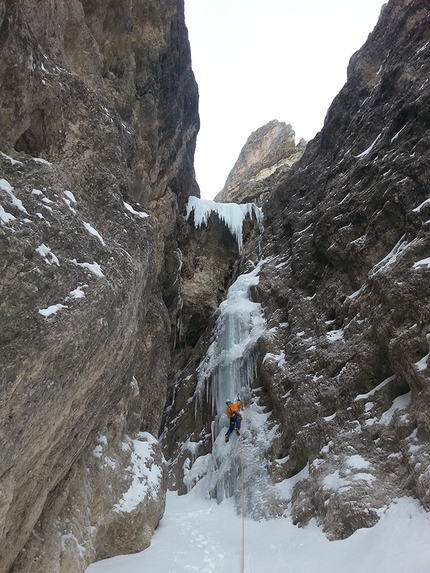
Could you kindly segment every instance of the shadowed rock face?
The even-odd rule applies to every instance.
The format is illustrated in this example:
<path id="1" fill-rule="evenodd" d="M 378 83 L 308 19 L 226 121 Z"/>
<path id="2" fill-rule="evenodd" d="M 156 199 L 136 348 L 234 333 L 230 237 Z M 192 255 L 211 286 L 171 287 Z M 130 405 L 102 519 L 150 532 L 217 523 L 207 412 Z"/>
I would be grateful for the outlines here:
<path id="1" fill-rule="evenodd" d="M 428 204 L 430 101 L 429 71 L 429 13 L 425 1 L 391 2 L 383 8 L 380 21 L 362 49 L 351 58 L 347 83 L 329 109 L 322 132 L 308 145 L 302 160 L 295 165 L 289 177 L 274 188 L 264 206 L 265 218 L 266 256 L 273 256 L 261 273 L 259 292 L 270 326 L 277 328 L 276 340 L 262 341 L 261 356 L 285 354 L 285 365 L 270 358 L 263 361 L 260 375 L 282 429 L 272 455 L 284 462 L 276 467 L 277 476 L 290 477 L 308 466 L 309 477 L 297 484 L 290 504 L 294 520 L 303 526 L 313 516 L 322 522 L 329 538 L 345 538 L 358 528 L 372 526 L 378 519 L 376 511 L 400 495 L 414 495 L 429 509 L 429 451 L 428 442 L 429 403 L 427 358 L 429 351 L 430 317 L 427 258 L 430 251 Z M 332 484 L 336 477 L 343 481 L 344 488 Z"/>
<path id="2" fill-rule="evenodd" d="M 0 571 L 82 571 L 94 559 L 145 548 L 163 512 L 165 485 L 159 444 L 151 444 L 153 463 L 160 466 L 160 486 L 157 493 L 151 492 L 132 510 L 118 512 L 115 508 L 133 481 L 128 471 L 140 446 L 132 440 L 141 431 L 157 435 L 165 402 L 171 345 L 171 321 L 162 294 L 163 284 L 173 283 L 176 274 L 168 275 L 174 253 L 176 220 L 189 195 L 199 192 L 194 180 L 193 157 L 198 124 L 197 89 L 192 71 L 182 3 L 174 0 L 29 2 L 4 1 L 0 7 L 0 152 L 0 380 Z"/>
<path id="3" fill-rule="evenodd" d="M 350 59 L 347 83 L 329 108 L 323 130 L 308 144 L 302 158 L 287 172 L 263 180 L 261 193 L 264 216 L 263 267 L 253 297 L 263 305 L 270 336 L 261 338 L 257 350 L 258 369 L 253 392 L 271 413 L 272 424 L 279 425 L 270 453 L 269 472 L 276 483 L 303 472 L 291 495 L 266 500 L 272 514 L 289 511 L 298 525 L 305 525 L 315 516 L 331 539 L 345 538 L 358 528 L 372 526 L 379 518 L 377 513 L 398 496 L 412 495 L 429 509 L 429 338 L 430 334 L 429 271 L 430 236 L 429 232 L 430 22 L 426 0 L 391 0 L 382 10 L 380 20 L 363 48 Z M 186 439 L 200 443 L 193 456 L 210 452 L 210 424 L 213 413 L 205 402 L 194 417 L 194 400 L 187 408 L 186 401 L 194 393 L 196 380 L 186 368 L 178 379 L 177 397 L 184 393 L 182 405 L 176 400 L 166 426 L 170 432 L 177 422 L 190 427 L 176 446 L 166 436 L 168 456 L 178 464 L 171 470 L 171 481 L 181 488 Z M 241 202 L 241 191 L 251 184 L 253 174 L 238 168 L 234 189 L 228 200 Z"/>

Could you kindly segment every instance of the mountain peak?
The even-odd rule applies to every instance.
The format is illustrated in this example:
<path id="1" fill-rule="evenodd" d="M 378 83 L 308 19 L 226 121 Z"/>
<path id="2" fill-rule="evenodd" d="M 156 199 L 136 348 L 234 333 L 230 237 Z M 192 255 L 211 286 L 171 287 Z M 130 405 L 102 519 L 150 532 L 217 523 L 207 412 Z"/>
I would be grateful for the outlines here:
<path id="1" fill-rule="evenodd" d="M 278 170 L 287 171 L 302 156 L 305 145 L 304 139 L 296 146 L 295 141 L 295 133 L 290 124 L 276 120 L 272 120 L 252 133 L 244 145 L 236 162 L 227 179 L 223 189 L 214 199 L 219 202 L 248 202 L 259 197 L 263 190 L 261 182 L 269 177 Z"/>

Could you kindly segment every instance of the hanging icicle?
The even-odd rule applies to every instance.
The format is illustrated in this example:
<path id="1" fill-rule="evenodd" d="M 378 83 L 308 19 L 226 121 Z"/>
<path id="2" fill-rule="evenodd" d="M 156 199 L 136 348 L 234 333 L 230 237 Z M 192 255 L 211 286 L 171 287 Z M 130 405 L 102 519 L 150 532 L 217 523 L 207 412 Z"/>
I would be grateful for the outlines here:
<path id="1" fill-rule="evenodd" d="M 254 215 L 261 231 L 263 218 L 262 211 L 255 204 L 251 203 L 244 204 L 226 203 L 219 203 L 208 200 L 203 200 L 192 196 L 188 199 L 186 219 L 188 219 L 193 211 L 194 215 L 194 226 L 198 229 L 203 225 L 207 225 L 210 216 L 214 212 L 218 215 L 219 219 L 225 223 L 231 233 L 235 238 L 237 242 L 239 252 L 242 252 L 243 241 L 242 236 L 243 222 L 248 214 L 251 219 Z"/>

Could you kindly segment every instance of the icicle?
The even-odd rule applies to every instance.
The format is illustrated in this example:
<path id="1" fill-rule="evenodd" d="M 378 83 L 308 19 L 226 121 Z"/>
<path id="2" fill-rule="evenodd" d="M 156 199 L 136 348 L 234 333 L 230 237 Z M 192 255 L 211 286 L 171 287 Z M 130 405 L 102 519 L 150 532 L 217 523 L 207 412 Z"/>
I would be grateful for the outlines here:
<path id="1" fill-rule="evenodd" d="M 219 219 L 225 223 L 231 233 L 235 238 L 237 242 L 239 252 L 241 252 L 243 244 L 242 234 L 243 222 L 248 214 L 251 219 L 254 215 L 260 227 L 262 223 L 262 211 L 253 203 L 242 204 L 228 203 L 219 203 L 208 200 L 203 200 L 190 196 L 188 200 L 186 217 L 187 221 L 192 211 L 194 214 L 194 224 L 197 229 L 203 225 L 207 225 L 210 216 L 214 212 L 218 215 Z"/>
<path id="2" fill-rule="evenodd" d="M 182 254 L 181 250 L 178 247 L 175 251 L 178 257 L 179 261 L 178 270 L 177 268 L 176 278 L 173 284 L 178 283 L 178 289 L 176 311 L 176 328 L 173 345 L 174 350 L 176 348 L 177 338 L 178 337 L 179 341 L 182 337 L 182 317 L 183 301 L 181 293 L 180 279 L 180 275 L 182 268 L 183 263 Z"/>
<path id="3" fill-rule="evenodd" d="M 263 255 L 262 246 L 264 229 L 263 220 L 263 216 L 261 216 L 258 220 L 259 229 L 258 242 L 258 251 L 259 259 L 261 262 Z"/>
<path id="4" fill-rule="evenodd" d="M 177 268 L 176 276 L 175 280 L 173 284 L 175 284 L 178 282 L 179 282 L 181 270 L 182 270 L 183 263 L 182 252 L 179 247 L 175 251 L 176 255 L 177 254 L 179 261 L 178 270 Z"/>

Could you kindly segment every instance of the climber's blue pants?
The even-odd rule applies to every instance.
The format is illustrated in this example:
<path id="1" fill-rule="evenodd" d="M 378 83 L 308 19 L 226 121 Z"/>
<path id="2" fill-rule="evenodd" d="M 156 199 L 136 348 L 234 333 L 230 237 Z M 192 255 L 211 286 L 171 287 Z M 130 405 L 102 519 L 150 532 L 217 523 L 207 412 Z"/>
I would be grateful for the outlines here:
<path id="1" fill-rule="evenodd" d="M 236 427 L 239 431 L 240 430 L 241 422 L 241 417 L 236 415 L 234 415 L 230 417 L 230 424 L 229 429 L 226 435 L 228 437 L 229 437 Z"/>

